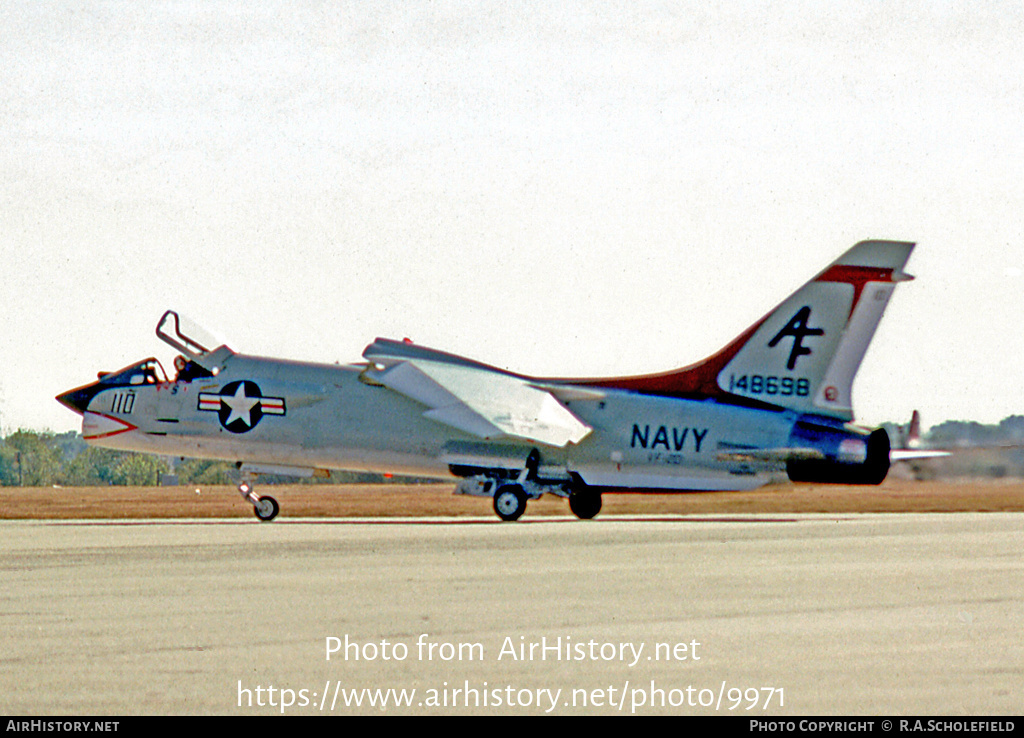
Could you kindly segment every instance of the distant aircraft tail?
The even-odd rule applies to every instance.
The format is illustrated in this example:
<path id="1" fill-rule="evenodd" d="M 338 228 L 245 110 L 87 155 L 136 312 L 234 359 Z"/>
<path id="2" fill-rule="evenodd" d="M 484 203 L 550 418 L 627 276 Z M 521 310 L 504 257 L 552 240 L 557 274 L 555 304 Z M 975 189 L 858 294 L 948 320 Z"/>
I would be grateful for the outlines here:
<path id="1" fill-rule="evenodd" d="M 912 416 L 909 424 L 905 441 L 907 449 L 918 449 L 921 445 L 920 422 L 920 416 L 919 411 L 915 409 L 912 413 Z"/>
<path id="2" fill-rule="evenodd" d="M 686 397 L 709 395 L 741 402 L 772 405 L 847 421 L 853 419 L 852 382 L 896 284 L 913 278 L 902 271 L 914 247 L 913 243 L 886 241 L 859 242 L 718 353 L 697 364 L 662 374 L 588 382 L 592 386 L 613 387 L 647 393 Z"/>
<path id="3" fill-rule="evenodd" d="M 910 461 L 917 461 L 923 459 L 950 456 L 950 452 L 941 450 L 923 448 L 924 444 L 921 437 L 921 423 L 919 411 L 915 409 L 907 426 L 900 428 L 901 442 L 897 448 L 893 448 L 890 453 L 891 462 Z"/>

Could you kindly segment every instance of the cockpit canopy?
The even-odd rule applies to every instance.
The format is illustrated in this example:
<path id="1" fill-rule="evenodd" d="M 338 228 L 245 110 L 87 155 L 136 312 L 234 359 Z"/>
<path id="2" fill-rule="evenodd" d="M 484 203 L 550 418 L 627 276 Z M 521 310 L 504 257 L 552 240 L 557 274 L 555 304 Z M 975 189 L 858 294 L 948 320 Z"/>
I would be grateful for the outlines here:
<path id="1" fill-rule="evenodd" d="M 166 343 L 195 360 L 210 353 L 224 343 L 187 318 L 172 310 L 167 310 L 163 315 L 158 323 L 156 330 L 157 336 Z"/>
<path id="2" fill-rule="evenodd" d="M 183 354 L 189 362 L 206 370 L 193 376 L 217 374 L 219 362 L 226 356 L 232 353 L 225 343 L 189 319 L 172 310 L 167 310 L 157 324 L 156 333 L 159 338 Z"/>

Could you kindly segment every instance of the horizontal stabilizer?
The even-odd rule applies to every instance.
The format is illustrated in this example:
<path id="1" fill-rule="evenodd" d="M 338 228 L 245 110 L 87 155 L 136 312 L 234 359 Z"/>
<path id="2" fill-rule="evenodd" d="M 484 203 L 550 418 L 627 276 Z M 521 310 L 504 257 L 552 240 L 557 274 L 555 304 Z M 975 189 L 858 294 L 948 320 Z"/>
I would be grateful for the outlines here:
<path id="1" fill-rule="evenodd" d="M 929 458 L 949 457 L 951 453 L 947 451 L 931 450 L 917 450 L 903 449 L 897 450 L 895 449 L 890 452 L 890 458 L 891 462 L 906 461 Z"/>

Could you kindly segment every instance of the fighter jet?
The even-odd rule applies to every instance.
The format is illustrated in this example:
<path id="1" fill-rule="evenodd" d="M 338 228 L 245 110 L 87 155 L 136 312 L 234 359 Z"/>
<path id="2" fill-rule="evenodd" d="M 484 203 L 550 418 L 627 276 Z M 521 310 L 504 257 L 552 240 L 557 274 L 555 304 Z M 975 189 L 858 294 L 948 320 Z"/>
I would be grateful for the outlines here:
<path id="1" fill-rule="evenodd" d="M 890 443 L 886 430 L 855 426 L 851 397 L 853 380 L 897 283 L 913 279 L 903 270 L 915 244 L 874 239 L 856 244 L 717 353 L 695 364 L 660 373 L 616 378 L 546 378 L 523 375 L 406 341 L 377 338 L 362 352 L 363 361 L 345 365 L 298 362 L 242 354 L 211 338 L 172 309 L 159 319 L 156 335 L 180 353 L 173 378 L 151 357 L 58 396 L 59 402 L 82 415 L 83 438 L 91 444 L 117 449 L 233 461 L 242 474 L 239 490 L 260 520 L 271 521 L 279 512 L 278 502 L 253 490 L 257 474 L 325 475 L 334 468 L 456 479 L 456 492 L 492 498 L 496 515 L 507 521 L 519 519 L 529 501 L 547 493 L 567 498 L 571 511 L 582 520 L 597 516 L 605 491 L 674 492 L 753 489 L 785 473 L 795 483 L 880 484 L 890 468 Z"/>
<path id="2" fill-rule="evenodd" d="M 921 438 L 921 421 L 919 411 L 915 409 L 908 424 L 897 429 L 897 446 L 891 449 L 890 456 L 891 461 L 914 461 L 924 459 L 946 457 L 950 456 L 951 452 L 944 450 L 926 448 Z"/>

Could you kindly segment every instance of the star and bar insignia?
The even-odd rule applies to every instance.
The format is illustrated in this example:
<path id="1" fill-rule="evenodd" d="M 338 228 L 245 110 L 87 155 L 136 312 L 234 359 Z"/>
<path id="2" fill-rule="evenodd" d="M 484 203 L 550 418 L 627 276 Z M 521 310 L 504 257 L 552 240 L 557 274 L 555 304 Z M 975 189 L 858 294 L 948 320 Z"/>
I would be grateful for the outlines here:
<path id="1" fill-rule="evenodd" d="M 257 383 L 247 380 L 242 380 L 229 383 L 221 389 L 219 393 L 199 393 L 198 409 L 202 411 L 217 412 L 222 426 L 231 433 L 245 433 L 255 427 L 264 415 L 277 415 L 282 416 L 286 415 L 285 399 L 281 397 L 264 397 Z"/>

